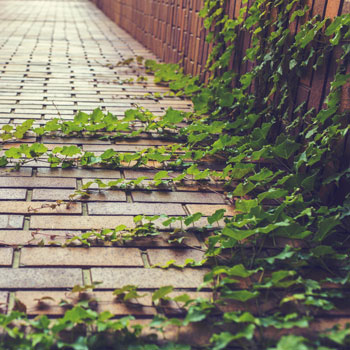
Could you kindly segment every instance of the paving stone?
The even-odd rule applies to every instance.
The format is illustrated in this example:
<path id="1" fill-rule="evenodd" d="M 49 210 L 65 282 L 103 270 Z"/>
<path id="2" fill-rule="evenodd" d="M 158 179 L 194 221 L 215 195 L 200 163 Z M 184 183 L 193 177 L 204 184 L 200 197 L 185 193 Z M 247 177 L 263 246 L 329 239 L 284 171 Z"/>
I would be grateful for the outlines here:
<path id="1" fill-rule="evenodd" d="M 107 292 L 102 291 L 91 293 L 75 293 L 59 291 L 18 291 L 15 295 L 17 299 L 21 301 L 27 308 L 27 315 L 38 315 L 42 314 L 49 315 L 62 315 L 70 308 L 60 306 L 61 300 L 65 300 L 69 304 L 74 305 L 83 300 L 96 300 L 96 311 L 101 312 L 108 311 L 115 315 L 121 316 L 134 315 L 151 315 L 155 314 L 156 310 L 152 303 L 151 296 L 147 295 L 139 298 L 136 300 L 132 300 L 128 303 L 121 302 L 113 295 L 111 291 Z M 0 302 L 2 300 L 0 291 Z M 3 294 L 7 296 L 7 292 Z"/>
<path id="2" fill-rule="evenodd" d="M 102 140 L 95 138 L 75 138 L 69 137 L 65 138 L 55 137 L 44 136 L 43 135 L 42 142 L 46 144 L 53 143 L 75 144 L 97 144 L 110 145 L 111 143 L 110 141 L 106 140 Z"/>
<path id="3" fill-rule="evenodd" d="M 224 188 L 223 184 L 217 183 L 218 184 L 211 183 L 209 184 L 205 183 L 201 183 L 197 181 L 186 181 L 178 184 L 176 183 L 175 185 L 176 191 L 191 192 L 203 192 L 208 193 L 206 192 L 215 193 L 220 193 L 225 192 L 225 188 Z"/>
<path id="4" fill-rule="evenodd" d="M 161 191 L 153 192 L 149 192 L 133 191 L 132 194 L 133 200 L 136 202 L 152 202 L 188 203 L 193 203 L 224 204 L 225 202 L 222 195 L 214 193 L 210 193 L 174 192 L 159 192 Z"/>
<path id="5" fill-rule="evenodd" d="M 167 325 L 161 332 L 156 330 L 151 324 L 151 320 L 143 319 L 136 319 L 130 321 L 130 328 L 132 331 L 132 326 L 140 324 L 142 327 L 141 336 L 146 337 L 153 337 L 157 336 L 158 338 L 168 342 L 178 342 L 181 338 L 181 344 L 188 344 L 196 348 L 199 347 L 199 348 L 206 347 L 210 342 L 210 338 L 214 332 L 213 328 L 214 328 L 212 321 L 211 323 L 203 321 L 201 322 L 191 323 L 187 326 L 180 327 L 172 325 Z M 220 329 L 216 329 L 215 332 L 220 332 Z"/>
<path id="6" fill-rule="evenodd" d="M 182 229 L 183 227 L 194 228 L 196 229 L 205 227 L 209 225 L 207 218 L 208 217 L 201 217 L 200 219 L 188 225 L 185 224 L 184 221 L 177 220 L 169 224 L 167 223 L 168 219 L 160 218 L 153 221 L 153 225 L 160 230 L 167 230 Z M 211 225 L 211 227 L 218 228 L 222 228 L 226 225 L 223 219 L 218 222 L 219 223 L 215 222 Z M 145 223 L 148 221 L 145 219 L 141 220 Z M 163 224 L 165 221 L 166 225 Z"/>
<path id="7" fill-rule="evenodd" d="M 235 211 L 233 206 L 225 205 L 219 205 L 193 204 L 187 204 L 186 206 L 190 213 L 190 214 L 194 214 L 198 212 L 200 212 L 205 216 L 209 216 L 213 215 L 216 211 L 222 209 L 226 210 L 225 215 L 226 216 L 233 216 L 237 214 L 237 212 Z"/>
<path id="8" fill-rule="evenodd" d="M 169 261 L 174 260 L 176 265 L 184 265 L 187 259 L 192 259 L 198 262 L 202 261 L 205 257 L 204 256 L 204 252 L 194 249 L 147 249 L 147 253 L 151 265 L 158 265 L 165 266 Z"/>
<path id="9" fill-rule="evenodd" d="M 150 147 L 151 146 L 145 145 L 140 145 L 126 144 L 124 145 L 84 145 L 83 148 L 84 151 L 95 152 L 103 152 L 106 150 L 111 149 L 117 152 L 137 152 L 141 151 Z"/>
<path id="10" fill-rule="evenodd" d="M 0 189 L 0 200 L 7 200 L 11 199 L 16 200 L 25 200 L 27 191 L 25 190 L 27 189 Z"/>
<path id="11" fill-rule="evenodd" d="M 164 313 L 167 315 L 178 316 L 183 316 L 185 315 L 183 307 L 185 303 L 177 301 L 176 302 L 171 300 L 162 300 L 158 307 Z M 174 291 L 168 294 L 169 297 L 172 298 L 178 297 L 184 294 L 188 295 L 191 299 L 209 299 L 213 298 L 213 293 L 209 292 L 185 291 Z"/>
<path id="12" fill-rule="evenodd" d="M 36 214 L 34 213 L 43 214 L 79 214 L 82 212 L 81 203 L 76 203 L 60 204 L 56 202 L 32 202 L 10 201 L 0 202 L 0 214 L 8 213 L 23 214 Z"/>
<path id="13" fill-rule="evenodd" d="M 150 179 L 153 179 L 155 174 L 157 174 L 158 171 L 148 170 L 133 170 L 125 169 L 124 172 L 125 178 L 128 179 L 136 179 L 140 177 L 146 177 Z M 179 175 L 181 174 L 178 172 L 173 172 L 169 171 L 168 176 L 165 178 L 168 179 L 174 178 Z"/>
<path id="14" fill-rule="evenodd" d="M 23 227 L 24 217 L 25 216 L 17 215 L 0 215 L 0 229 L 19 229 Z"/>
<path id="15" fill-rule="evenodd" d="M 57 216 L 44 215 L 46 216 L 32 215 L 30 223 L 30 228 L 35 229 L 57 229 L 86 230 L 95 229 L 114 228 L 120 225 L 125 225 L 129 227 L 135 226 L 132 216 L 92 216 L 63 216 L 55 215 Z"/>
<path id="16" fill-rule="evenodd" d="M 150 248 L 166 247 L 168 248 L 173 247 L 177 248 L 182 247 L 182 248 L 189 247 L 193 247 L 200 248 L 201 244 L 194 234 L 188 233 L 186 235 L 181 242 L 183 243 L 173 242 L 174 238 L 180 238 L 181 234 L 177 236 L 173 234 L 172 235 L 168 232 L 161 232 L 161 234 L 157 236 L 147 237 L 137 237 L 130 241 L 124 243 L 125 246 L 135 247 Z M 1 230 L 0 232 L 0 238 L 1 236 Z"/>
<path id="17" fill-rule="evenodd" d="M 43 230 L 39 231 L 35 230 L 0 230 L 0 244 L 15 246 L 31 245 L 35 246 L 44 244 L 45 245 L 52 245 L 54 241 L 58 244 L 64 243 L 68 239 L 76 235 L 82 234 L 80 231 L 61 231 L 57 230 L 53 231 L 47 231 Z"/>
<path id="18" fill-rule="evenodd" d="M 71 288 L 76 284 L 83 285 L 82 274 L 82 270 L 77 268 L 15 268 L 0 268 L 0 288 L 5 289 L 40 289 L 63 288 Z"/>
<path id="19" fill-rule="evenodd" d="M 61 177 L 84 178 L 99 178 L 99 179 L 103 178 L 116 179 L 120 178 L 120 171 L 116 170 L 100 169 L 59 169 L 41 168 L 37 168 L 37 177 L 56 177 L 63 178 Z"/>
<path id="20" fill-rule="evenodd" d="M 186 214 L 184 210 L 181 205 L 175 204 L 149 203 L 146 205 L 139 203 L 88 203 L 88 209 L 89 215 L 151 215 L 184 215 Z"/>
<path id="21" fill-rule="evenodd" d="M 157 186 L 155 185 L 153 180 L 143 180 L 140 182 L 135 186 L 135 185 L 131 183 L 128 185 L 128 189 L 133 190 L 131 189 L 135 189 L 139 190 L 141 189 L 144 191 L 172 191 L 172 188 L 170 184 L 161 184 Z M 86 183 L 90 183 L 89 188 L 89 190 L 94 190 L 99 189 L 99 185 L 96 183 L 92 183 L 92 179 L 82 179 L 83 186 L 84 185 L 88 184 Z M 108 187 L 109 181 L 115 181 L 112 179 L 107 179 L 102 178 L 98 179 L 101 180 L 107 187 L 104 187 L 105 190 L 110 190 L 111 188 L 112 187 Z M 131 181 L 131 180 L 126 179 L 125 182 L 127 183 Z"/>
<path id="22" fill-rule="evenodd" d="M 1 291 L 0 294 L 0 313 L 5 314 L 7 312 L 7 308 L 9 293 L 7 292 Z"/>
<path id="23" fill-rule="evenodd" d="M 13 170 L 13 168 L 3 168 L 1 169 L 0 170 L 0 177 L 6 176 L 7 177 L 29 176 L 28 177 L 32 176 L 32 169 L 30 168 L 22 168 L 18 170 Z"/>
<path id="24" fill-rule="evenodd" d="M 142 267 L 143 263 L 140 251 L 135 248 L 103 248 L 99 247 L 83 248 L 41 247 L 37 248 L 22 248 L 20 262 L 24 266 L 138 266 Z"/>
<path id="25" fill-rule="evenodd" d="M 93 191 L 89 191 L 90 195 L 89 197 L 74 196 L 74 200 L 81 201 L 104 201 L 109 202 L 107 201 L 120 202 L 126 202 L 126 195 L 124 191 L 115 190 L 101 191 Z M 57 200 L 64 200 L 68 201 L 70 197 L 74 192 L 73 190 L 69 190 L 51 189 L 53 190 L 45 189 L 33 189 L 33 195 L 32 200 L 51 200 L 54 198 Z"/>
<path id="26" fill-rule="evenodd" d="M 76 183 L 75 179 L 68 179 L 70 178 L 63 179 L 49 178 L 51 179 L 39 178 L 17 177 L 0 177 L 0 187 L 12 187 L 17 188 L 21 187 L 28 188 L 70 188 L 74 189 L 76 187 Z"/>
<path id="27" fill-rule="evenodd" d="M 140 288 L 159 288 L 166 285 L 172 285 L 176 288 L 197 288 L 203 281 L 204 275 L 210 270 L 204 269 L 194 269 L 186 268 L 180 271 L 176 269 L 170 269 L 150 268 L 152 269 L 144 268 L 92 268 L 91 270 L 93 282 L 102 281 L 103 283 L 97 288 L 108 288 L 106 289 L 120 288 L 126 285 L 136 285 Z"/>
<path id="28" fill-rule="evenodd" d="M 11 248 L 7 248 L 1 247 L 0 250 L 0 265 L 3 266 L 11 266 L 12 264 L 13 249 Z M 0 298 L 1 300 L 1 296 L 0 294 Z"/>

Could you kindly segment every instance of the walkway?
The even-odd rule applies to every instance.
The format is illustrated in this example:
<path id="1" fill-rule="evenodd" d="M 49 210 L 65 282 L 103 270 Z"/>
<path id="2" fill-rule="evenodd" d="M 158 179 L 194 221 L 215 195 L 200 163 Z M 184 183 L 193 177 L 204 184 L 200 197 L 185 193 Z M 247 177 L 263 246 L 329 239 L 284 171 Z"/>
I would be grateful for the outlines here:
<path id="1" fill-rule="evenodd" d="M 110 291 L 125 285 L 135 285 L 148 290 L 171 284 L 180 290 L 194 291 L 200 285 L 205 269 L 166 270 L 148 267 L 155 264 L 163 264 L 172 259 L 182 264 L 188 258 L 199 260 L 203 257 L 200 248 L 203 243 L 194 235 L 185 242 L 193 248 L 183 246 L 171 247 L 166 238 L 141 239 L 120 247 L 75 247 L 63 248 L 50 244 L 52 240 L 65 241 L 66 237 L 93 229 L 112 228 L 120 224 L 132 222 L 132 217 L 139 214 L 187 215 L 199 211 L 209 214 L 226 205 L 221 194 L 210 192 L 199 192 L 197 187 L 171 188 L 164 191 L 125 191 L 117 190 L 95 191 L 87 201 L 79 197 L 77 203 L 67 208 L 61 205 L 53 209 L 46 206 L 58 200 L 67 200 L 69 195 L 88 181 L 95 178 L 106 179 L 124 178 L 134 179 L 141 175 L 152 177 L 155 171 L 144 169 L 93 170 L 89 169 L 51 169 L 45 161 L 29 164 L 16 172 L 7 172 L 0 168 L 0 240 L 2 244 L 0 251 L 0 300 L 3 309 L 24 304 L 29 314 L 35 315 L 41 313 L 59 315 L 65 310 L 57 305 L 62 298 L 74 303 L 79 294 L 68 292 L 75 286 L 100 282 L 94 292 L 100 311 L 107 309 L 119 315 L 134 314 L 142 318 L 154 314 L 156 310 L 148 296 L 141 300 L 145 307 L 129 308 L 117 302 Z M 145 93 L 167 92 L 164 88 L 156 86 L 150 77 L 148 83 L 126 83 L 128 79 L 142 73 L 136 65 L 116 67 L 117 62 L 136 56 L 154 58 L 149 52 L 108 19 L 91 3 L 85 0 L 0 0 L 1 17 L 0 26 L 0 116 L 2 124 L 21 123 L 26 119 L 34 119 L 38 126 L 59 115 L 64 119 L 71 119 L 78 110 L 90 112 L 97 107 L 120 116 L 135 103 L 142 105 L 159 115 L 170 106 L 188 111 L 191 107 L 187 101 L 169 97 L 156 101 L 144 98 Z M 99 152 L 109 149 L 132 152 L 147 147 L 168 144 L 153 135 L 147 135 L 139 140 L 110 142 L 96 139 L 60 139 L 28 137 L 25 142 L 41 142 L 52 148 L 63 143 L 80 145 L 85 150 Z"/>

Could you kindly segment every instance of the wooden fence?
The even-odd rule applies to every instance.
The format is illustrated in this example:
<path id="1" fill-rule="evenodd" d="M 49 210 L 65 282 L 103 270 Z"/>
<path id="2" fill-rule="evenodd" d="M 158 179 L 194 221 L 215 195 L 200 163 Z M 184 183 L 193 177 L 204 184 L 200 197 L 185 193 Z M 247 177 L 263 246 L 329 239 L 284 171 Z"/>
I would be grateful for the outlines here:
<path id="1" fill-rule="evenodd" d="M 209 44 L 205 41 L 206 33 L 203 27 L 203 19 L 198 15 L 204 0 L 91 0 L 109 17 L 165 62 L 180 62 L 186 72 L 193 75 L 204 74 L 204 68 L 210 49 Z M 329 89 L 330 83 L 334 75 L 335 59 L 330 58 L 316 74 L 311 72 L 300 80 L 295 100 L 296 106 L 305 100 L 309 108 L 314 107 L 319 110 Z M 311 16 L 318 15 L 333 18 L 338 15 L 350 12 L 350 0 L 307 0 L 308 5 L 311 9 Z M 227 4 L 226 13 L 232 18 L 237 16 L 242 5 L 242 0 L 229 0 Z M 350 109 L 350 85 L 343 89 L 342 109 Z M 243 52 L 249 45 L 249 37 L 241 43 Z M 249 64 L 243 70 L 250 69 Z"/>

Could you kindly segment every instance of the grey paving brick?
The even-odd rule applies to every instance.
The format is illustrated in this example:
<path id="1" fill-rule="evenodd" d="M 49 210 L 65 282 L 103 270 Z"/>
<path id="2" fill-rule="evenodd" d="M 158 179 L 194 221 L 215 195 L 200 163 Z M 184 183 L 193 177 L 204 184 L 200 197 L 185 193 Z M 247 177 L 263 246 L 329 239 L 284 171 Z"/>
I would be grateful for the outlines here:
<path id="1" fill-rule="evenodd" d="M 15 268 L 0 268 L 0 288 L 9 289 L 41 289 L 64 288 L 71 288 L 76 284 L 83 285 L 82 274 L 82 270 L 77 268 Z"/>
<path id="2" fill-rule="evenodd" d="M 133 191 L 132 196 L 135 202 L 149 202 L 172 203 L 196 203 L 221 204 L 225 203 L 223 196 L 219 194 L 213 193 L 191 192 L 161 192 L 159 191 L 155 192 L 137 191 Z"/>
<path id="3" fill-rule="evenodd" d="M 187 215 L 181 205 L 177 204 L 161 203 L 149 203 L 146 205 L 142 203 L 88 203 L 88 211 L 90 215 L 163 215 Z"/>
<path id="4" fill-rule="evenodd" d="M 206 269 L 184 269 L 180 271 L 176 269 L 168 269 L 166 270 L 158 268 L 91 268 L 93 282 L 99 281 L 103 282 L 98 288 L 120 288 L 126 285 L 136 285 L 140 288 L 159 288 L 168 285 L 172 285 L 176 288 L 197 288 L 203 281 L 203 276 L 209 271 Z"/>

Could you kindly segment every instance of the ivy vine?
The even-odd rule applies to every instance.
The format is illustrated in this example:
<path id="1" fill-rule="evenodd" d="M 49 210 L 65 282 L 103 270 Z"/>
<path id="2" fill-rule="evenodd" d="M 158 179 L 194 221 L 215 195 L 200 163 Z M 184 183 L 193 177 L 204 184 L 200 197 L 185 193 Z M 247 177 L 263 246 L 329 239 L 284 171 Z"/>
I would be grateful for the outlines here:
<path id="1" fill-rule="evenodd" d="M 326 314 L 330 318 L 347 303 L 350 276 L 349 253 L 350 201 L 350 165 L 345 147 L 349 137 L 349 110 L 340 110 L 342 88 L 350 79 L 348 72 L 350 56 L 350 14 L 342 15 L 333 20 L 310 16 L 310 10 L 304 0 L 256 0 L 242 8 L 237 18 L 231 20 L 225 13 L 226 0 L 206 0 L 201 14 L 209 34 L 207 40 L 214 45 L 206 67 L 210 78 L 206 85 L 197 77 L 185 76 L 179 66 L 146 61 L 145 68 L 154 74 L 157 83 L 167 84 L 174 94 L 193 99 L 194 113 L 186 113 L 170 108 L 161 119 L 142 107 L 126 111 L 123 119 L 95 110 L 91 115 L 80 112 L 71 122 L 56 118 L 41 127 L 33 127 L 33 121 L 27 121 L 17 127 L 5 125 L 0 136 L 4 143 L 23 138 L 29 130 L 39 136 L 59 135 L 111 139 L 137 137 L 143 133 L 153 133 L 174 141 L 173 145 L 130 153 L 121 153 L 110 149 L 100 154 L 85 151 L 76 146 L 57 147 L 51 150 L 39 143 L 8 147 L 0 161 L 0 166 L 10 166 L 17 170 L 26 162 L 41 160 L 49 162 L 51 167 L 144 167 L 158 171 L 153 179 L 141 178 L 129 181 L 119 179 L 104 183 L 99 179 L 87 184 L 71 197 L 88 196 L 91 187 L 128 188 L 166 186 L 196 181 L 206 187 L 213 179 L 224 188 L 227 198 L 234 206 L 237 213 L 234 217 L 224 217 L 224 211 L 218 211 L 208 219 L 205 228 L 197 228 L 205 237 L 206 261 L 212 261 L 211 271 L 206 275 L 201 288 L 211 288 L 215 297 L 210 299 L 192 299 L 186 294 L 171 299 L 172 286 L 166 286 L 151 294 L 153 302 L 159 306 L 164 299 L 182 302 L 186 315 L 182 318 L 170 318 L 160 312 L 150 324 L 161 331 L 166 325 L 186 326 L 192 323 L 205 322 L 215 326 L 207 349 L 329 350 L 350 348 L 350 326 L 334 326 L 315 332 L 309 330 Z M 18 310 L 1 316 L 0 324 L 5 331 L 0 340 L 1 348 L 36 349 L 63 348 L 67 349 L 124 348 L 136 350 L 170 349 L 187 350 L 190 346 L 172 343 L 162 344 L 140 337 L 141 326 L 128 328 L 129 318 L 114 321 L 109 313 L 98 314 L 83 302 L 74 307 L 52 325 L 46 315 L 30 321 Z M 76 240 L 88 245 L 106 241 L 119 242 L 140 236 L 159 235 L 174 221 L 182 222 L 180 237 L 202 217 L 200 212 L 185 218 L 137 217 L 133 228 L 119 227 L 114 230 L 93 231 L 67 240 L 66 246 Z M 337 57 L 336 72 L 322 109 L 308 109 L 305 102 L 295 106 L 295 98 L 299 79 L 309 70 L 316 72 L 332 57 Z M 127 286 L 114 292 L 125 301 L 138 297 L 137 286 Z M 240 47 L 242 36 L 250 36 L 251 44 L 243 56 Z M 68 340 L 63 340 L 62 332 L 80 331 Z M 31 331 L 24 333 L 14 321 L 30 326 Z M 110 333 L 119 338 L 106 344 L 108 339 L 99 335 Z M 247 73 L 239 73 L 236 68 L 248 65 L 252 68 Z M 204 262 L 187 261 L 185 265 L 198 266 Z M 214 160 L 220 165 L 214 170 L 209 166 Z M 160 218 L 164 220 L 160 228 L 154 222 Z"/>

